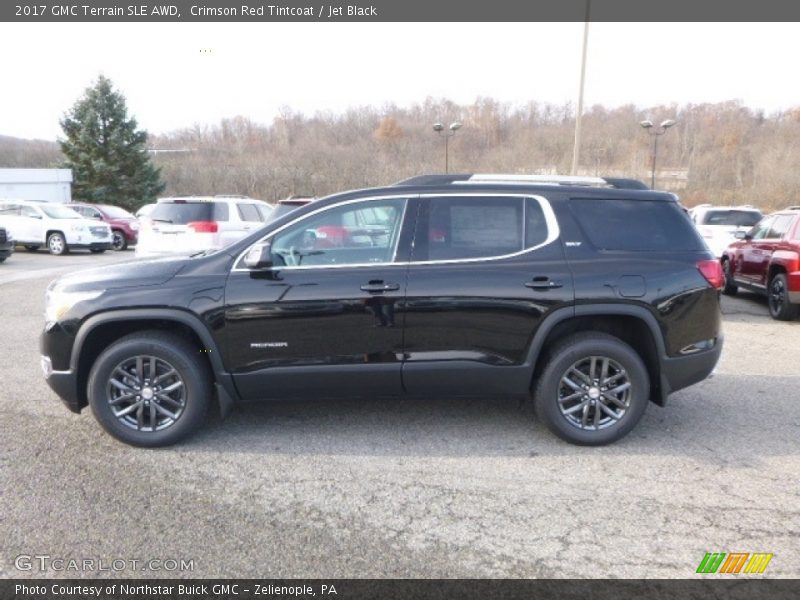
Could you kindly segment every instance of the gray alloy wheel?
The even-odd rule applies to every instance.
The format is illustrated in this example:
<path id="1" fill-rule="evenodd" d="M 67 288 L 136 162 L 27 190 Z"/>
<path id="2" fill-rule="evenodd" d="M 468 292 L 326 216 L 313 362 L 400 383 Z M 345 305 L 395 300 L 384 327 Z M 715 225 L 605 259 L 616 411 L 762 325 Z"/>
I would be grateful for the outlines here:
<path id="1" fill-rule="evenodd" d="M 112 246 L 115 251 L 124 251 L 127 247 L 127 241 L 124 233 L 118 230 L 113 230 L 113 237 Z"/>
<path id="2" fill-rule="evenodd" d="M 106 394 L 112 413 L 124 426 L 141 431 L 159 431 L 174 425 L 181 417 L 186 407 L 186 388 L 183 380 L 177 370 L 167 361 L 154 356 L 138 355 L 124 360 L 115 367 L 107 383 Z"/>
<path id="3" fill-rule="evenodd" d="M 97 420 L 109 434 L 130 445 L 146 447 L 159 447 L 173 444 L 193 433 L 201 426 L 213 395 L 213 384 L 209 365 L 194 343 L 170 332 L 160 331 L 143 331 L 133 333 L 120 339 L 101 352 L 92 365 L 87 386 L 89 403 Z"/>
<path id="4" fill-rule="evenodd" d="M 631 383 L 626 370 L 616 361 L 606 356 L 596 356 L 592 355 L 576 361 L 566 369 L 561 378 L 561 383 L 558 389 L 558 404 L 562 415 L 572 426 L 585 430 L 596 430 L 603 429 L 612 425 L 623 417 L 630 407 L 631 395 Z"/>
<path id="5" fill-rule="evenodd" d="M 571 335 L 555 343 L 548 352 L 543 369 L 539 373 L 534 392 L 534 407 L 538 416 L 555 434 L 569 442 L 581 445 L 602 445 L 616 441 L 630 432 L 645 412 L 650 396 L 650 380 L 646 366 L 636 350 L 618 338 L 605 333 L 588 331 Z"/>
<path id="6" fill-rule="evenodd" d="M 770 282 L 768 290 L 768 300 L 769 310 L 772 317 L 777 320 L 791 321 L 797 318 L 800 306 L 793 304 L 789 301 L 787 279 L 785 274 L 779 273 L 774 276 Z"/>
<path id="7" fill-rule="evenodd" d="M 53 232 L 48 237 L 47 244 L 50 254 L 55 255 L 62 255 L 68 253 L 68 247 L 62 233 L 58 232 Z"/>

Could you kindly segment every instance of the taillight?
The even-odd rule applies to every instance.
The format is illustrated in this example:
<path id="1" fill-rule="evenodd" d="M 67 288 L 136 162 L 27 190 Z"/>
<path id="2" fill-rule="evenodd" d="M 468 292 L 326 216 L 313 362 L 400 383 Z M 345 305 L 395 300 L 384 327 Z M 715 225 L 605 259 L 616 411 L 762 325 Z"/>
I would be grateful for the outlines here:
<path id="1" fill-rule="evenodd" d="M 218 230 L 218 222 L 214 221 L 196 221 L 188 223 L 188 227 L 194 231 L 198 233 L 216 233 Z"/>
<path id="2" fill-rule="evenodd" d="M 697 262 L 696 265 L 698 269 L 707 281 L 716 289 L 720 289 L 724 288 L 725 278 L 720 262 L 717 260 L 712 259 L 710 260 L 702 260 Z"/>

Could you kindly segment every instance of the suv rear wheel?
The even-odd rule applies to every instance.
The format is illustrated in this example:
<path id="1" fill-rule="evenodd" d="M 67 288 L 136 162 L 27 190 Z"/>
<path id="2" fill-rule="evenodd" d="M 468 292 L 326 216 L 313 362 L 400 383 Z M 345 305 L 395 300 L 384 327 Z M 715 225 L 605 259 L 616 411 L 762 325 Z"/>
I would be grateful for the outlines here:
<path id="1" fill-rule="evenodd" d="M 92 367 L 88 384 L 89 403 L 95 416 L 106 431 L 121 441 L 135 446 L 156 447 L 174 444 L 199 428 L 206 414 L 212 391 L 210 375 L 196 348 L 180 337 L 167 333 L 151 331 L 132 334 L 119 340 L 102 352 Z"/>
<path id="2" fill-rule="evenodd" d="M 55 255 L 61 255 L 66 254 L 69 252 L 67 244 L 63 234 L 59 232 L 52 232 L 47 239 L 47 244 L 50 254 Z"/>
<path id="3" fill-rule="evenodd" d="M 552 349 L 536 385 L 534 403 L 537 414 L 556 435 L 572 443 L 582 445 L 603 445 L 617 440 L 629 433 L 643 415 L 648 403 L 650 386 L 647 370 L 641 358 L 631 347 L 615 337 L 601 333 L 580 333 L 565 338 Z"/>
<path id="4" fill-rule="evenodd" d="M 779 273 L 774 276 L 770 282 L 768 293 L 768 303 L 771 316 L 777 320 L 791 321 L 797 318 L 799 306 L 789 301 L 787 279 L 785 274 Z"/>

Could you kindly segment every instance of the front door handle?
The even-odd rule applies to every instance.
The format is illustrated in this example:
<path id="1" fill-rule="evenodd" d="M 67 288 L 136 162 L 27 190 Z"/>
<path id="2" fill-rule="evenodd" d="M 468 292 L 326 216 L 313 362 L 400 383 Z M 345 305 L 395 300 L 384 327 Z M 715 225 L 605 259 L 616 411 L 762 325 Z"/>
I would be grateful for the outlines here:
<path id="1" fill-rule="evenodd" d="M 400 285 L 395 283 L 385 283 L 380 280 L 372 280 L 365 284 L 360 286 L 360 290 L 371 293 L 380 293 L 390 291 L 396 291 L 400 289 Z"/>
<path id="2" fill-rule="evenodd" d="M 527 287 L 536 290 L 542 290 L 557 289 L 563 287 L 563 284 L 552 280 L 548 277 L 542 277 L 536 277 L 532 280 L 523 284 Z"/>

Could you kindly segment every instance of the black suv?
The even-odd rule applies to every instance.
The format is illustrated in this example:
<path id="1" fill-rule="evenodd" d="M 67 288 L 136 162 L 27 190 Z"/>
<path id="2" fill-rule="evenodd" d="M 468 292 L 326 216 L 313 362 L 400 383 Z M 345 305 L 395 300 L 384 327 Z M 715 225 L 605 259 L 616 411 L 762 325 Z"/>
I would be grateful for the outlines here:
<path id="1" fill-rule="evenodd" d="M 574 444 L 607 444 L 630 432 L 651 401 L 663 406 L 668 394 L 709 377 L 722 348 L 719 288 L 724 284 L 721 269 L 672 194 L 650 191 L 630 180 L 524 176 L 452 175 L 416 177 L 393 186 L 336 194 L 298 208 L 225 249 L 178 258 L 120 264 L 62 277 L 48 287 L 46 326 L 41 337 L 42 366 L 50 386 L 75 413 L 88 404 L 107 432 L 132 445 L 159 446 L 173 443 L 199 428 L 210 403 L 217 402 L 224 415 L 234 403 L 304 396 L 483 395 L 533 396 L 539 417 L 558 435 Z"/>

